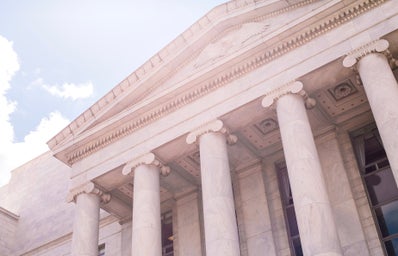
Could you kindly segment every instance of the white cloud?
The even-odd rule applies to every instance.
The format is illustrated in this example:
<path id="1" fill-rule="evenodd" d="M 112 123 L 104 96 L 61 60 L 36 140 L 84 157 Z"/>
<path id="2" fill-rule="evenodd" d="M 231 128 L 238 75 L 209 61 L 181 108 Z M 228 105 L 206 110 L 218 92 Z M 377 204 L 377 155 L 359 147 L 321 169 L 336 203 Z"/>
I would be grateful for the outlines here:
<path id="1" fill-rule="evenodd" d="M 77 84 L 71 83 L 65 83 L 61 85 L 51 85 L 45 84 L 42 78 L 40 78 L 36 80 L 31 84 L 40 86 L 52 95 L 63 98 L 67 99 L 69 98 L 73 100 L 82 99 L 87 98 L 93 95 L 93 86 L 92 82 L 81 83 Z"/>
<path id="2" fill-rule="evenodd" d="M 18 143 L 14 142 L 14 130 L 9 118 L 16 108 L 16 102 L 12 102 L 7 99 L 6 94 L 10 87 L 10 82 L 12 78 L 19 69 L 18 57 L 12 46 L 12 43 L 0 35 L 0 121 L 0 186 L 6 184 L 10 178 L 10 171 L 37 156 L 47 151 L 48 149 L 46 142 L 60 130 L 70 122 L 58 112 L 51 112 L 48 117 L 43 118 L 38 126 L 25 137 L 23 142 Z"/>
<path id="3" fill-rule="evenodd" d="M 12 142 L 5 147 L 2 145 L 0 149 L 0 186 L 8 182 L 10 175 L 10 171 L 25 163 L 43 153 L 49 150 L 46 142 L 54 136 L 58 132 L 67 125 L 70 121 L 61 115 L 58 111 L 55 111 L 50 113 L 48 117 L 42 118 L 39 125 L 32 131 L 24 137 L 24 141 L 16 143 Z"/>

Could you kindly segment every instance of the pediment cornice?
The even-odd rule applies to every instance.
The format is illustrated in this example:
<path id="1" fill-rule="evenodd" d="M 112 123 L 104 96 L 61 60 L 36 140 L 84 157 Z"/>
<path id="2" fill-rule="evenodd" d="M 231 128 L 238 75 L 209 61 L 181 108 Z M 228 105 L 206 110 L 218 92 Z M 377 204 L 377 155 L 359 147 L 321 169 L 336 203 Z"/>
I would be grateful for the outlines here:
<path id="1" fill-rule="evenodd" d="M 269 39 L 264 43 L 255 47 L 249 52 L 242 52 L 239 57 L 239 61 L 232 59 L 222 64 L 222 69 L 205 79 L 187 81 L 185 90 L 177 90 L 174 98 L 161 97 L 148 103 L 146 108 L 132 108 L 108 120 L 104 124 L 94 128 L 86 133 L 78 134 L 79 128 L 84 126 L 91 119 L 96 119 L 96 113 L 100 112 L 105 99 L 108 105 L 115 102 L 118 96 L 131 88 L 133 81 L 130 77 L 114 88 L 111 92 L 85 112 L 57 135 L 48 143 L 59 159 L 70 165 L 114 142 L 182 107 L 200 98 L 260 67 L 303 45 L 363 13 L 389 0 L 361 0 L 347 5 L 340 1 L 330 1 L 330 8 L 316 15 L 316 19 L 310 16 L 311 22 L 305 20 Z M 251 19 L 262 19 L 267 15 L 279 15 L 290 10 L 314 2 L 311 0 L 307 0 L 298 3 Z M 138 70 L 133 75 L 138 79 L 142 71 Z M 154 67 L 153 61 L 158 58 L 151 58 L 152 67 Z"/>

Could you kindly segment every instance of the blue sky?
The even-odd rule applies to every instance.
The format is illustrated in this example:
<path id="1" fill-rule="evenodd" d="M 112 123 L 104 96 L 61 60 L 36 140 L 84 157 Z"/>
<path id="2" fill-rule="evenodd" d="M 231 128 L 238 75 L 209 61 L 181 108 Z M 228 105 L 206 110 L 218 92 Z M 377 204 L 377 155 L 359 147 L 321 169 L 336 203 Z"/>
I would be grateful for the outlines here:
<path id="1" fill-rule="evenodd" d="M 221 0 L 206 1 L 188 0 L 157 0 L 133 1 L 121 0 L 68 0 L 57 1 L 51 0 L 2 0 L 0 4 L 0 186 L 6 183 L 10 176 L 10 170 L 48 150 L 45 143 L 55 134 L 138 67 L 215 6 L 225 2 Z"/>

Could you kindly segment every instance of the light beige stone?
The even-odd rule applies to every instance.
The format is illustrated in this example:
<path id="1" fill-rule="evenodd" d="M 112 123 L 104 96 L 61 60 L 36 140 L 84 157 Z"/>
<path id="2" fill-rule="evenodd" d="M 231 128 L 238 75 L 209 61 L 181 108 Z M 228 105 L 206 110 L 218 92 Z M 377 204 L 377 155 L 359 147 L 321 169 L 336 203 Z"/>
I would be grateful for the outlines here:
<path id="1" fill-rule="evenodd" d="M 303 251 L 305 255 L 342 255 L 341 249 L 334 220 L 318 155 L 306 112 L 302 96 L 295 94 L 287 94 L 278 99 L 277 104 L 277 112 L 283 146 L 295 208 L 296 215 Z"/>

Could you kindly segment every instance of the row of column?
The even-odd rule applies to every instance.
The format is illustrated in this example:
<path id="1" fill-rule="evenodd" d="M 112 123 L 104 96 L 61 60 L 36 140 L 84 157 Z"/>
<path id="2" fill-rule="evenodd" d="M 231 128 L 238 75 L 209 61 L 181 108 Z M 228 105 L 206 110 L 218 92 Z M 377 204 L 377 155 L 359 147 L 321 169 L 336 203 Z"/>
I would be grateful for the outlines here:
<path id="1" fill-rule="evenodd" d="M 281 136 L 295 208 L 298 226 L 304 255 L 342 255 L 335 223 L 319 159 L 305 106 L 309 107 L 314 102 L 305 94 L 301 82 L 294 82 L 286 86 L 276 94 L 270 94 L 263 99 L 263 107 L 275 106 L 279 124 Z M 235 142 L 237 137 L 230 135 L 221 120 L 215 120 L 191 132 L 187 137 L 187 143 L 199 143 L 200 154 L 203 209 L 206 252 L 206 256 L 231 255 L 240 255 L 239 241 L 229 164 L 226 144 Z M 385 55 L 381 53 L 387 49 L 388 44 L 384 39 L 371 43 L 349 54 L 344 61 L 345 66 L 357 66 L 362 81 L 396 180 L 398 180 L 398 108 L 398 86 Z M 159 189 L 159 173 L 166 174 L 171 170 L 149 153 L 127 164 L 122 173 L 128 175 L 134 171 L 134 198 L 132 234 L 132 256 L 161 256 L 160 194 Z M 72 255 L 97 255 L 99 205 L 105 194 L 91 186 L 74 196 L 76 203 L 76 213 L 72 246 Z"/>

